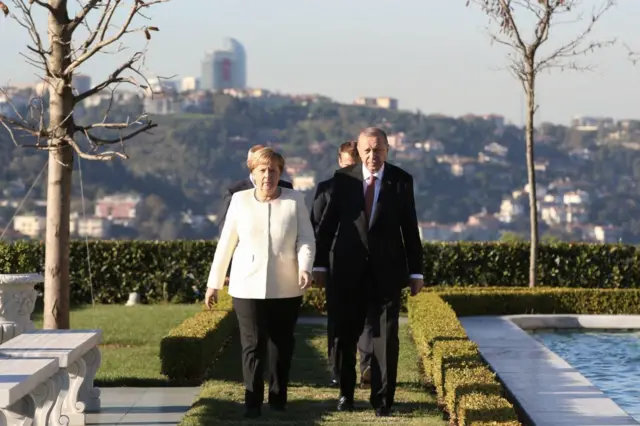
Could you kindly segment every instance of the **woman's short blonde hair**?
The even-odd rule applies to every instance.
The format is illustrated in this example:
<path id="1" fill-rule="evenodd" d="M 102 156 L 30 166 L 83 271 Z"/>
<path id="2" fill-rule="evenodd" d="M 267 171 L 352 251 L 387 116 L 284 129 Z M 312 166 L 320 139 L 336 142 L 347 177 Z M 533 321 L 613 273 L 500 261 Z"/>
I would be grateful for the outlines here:
<path id="1" fill-rule="evenodd" d="M 282 155 L 278 153 L 269 147 L 264 147 L 251 154 L 250 158 L 247 162 L 250 171 L 252 171 L 256 168 L 261 165 L 273 165 L 279 169 L 280 173 L 282 173 L 285 165 L 285 161 Z"/>

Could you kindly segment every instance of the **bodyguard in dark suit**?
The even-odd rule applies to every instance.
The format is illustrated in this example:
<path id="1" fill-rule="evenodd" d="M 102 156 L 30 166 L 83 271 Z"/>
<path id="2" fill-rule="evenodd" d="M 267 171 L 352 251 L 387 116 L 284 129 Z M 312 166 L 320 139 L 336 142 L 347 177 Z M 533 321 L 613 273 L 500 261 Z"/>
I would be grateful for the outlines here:
<path id="1" fill-rule="evenodd" d="M 325 284 L 331 251 L 333 246 L 332 284 L 336 291 L 336 342 L 337 356 L 340 361 L 340 392 L 338 411 L 352 410 L 354 406 L 356 344 L 364 328 L 365 319 L 369 320 L 373 328 L 373 356 L 371 368 L 371 385 L 370 402 L 377 416 L 389 416 L 395 396 L 399 350 L 399 317 L 402 288 L 410 286 L 412 295 L 417 295 L 423 286 L 422 267 L 423 256 L 416 215 L 412 176 L 398 167 L 386 162 L 388 151 L 388 141 L 385 132 L 378 128 L 367 128 L 359 135 L 357 148 L 362 163 L 339 170 L 335 173 L 329 202 L 320 224 L 316 239 L 315 281 L 320 285 Z"/>
<path id="2" fill-rule="evenodd" d="M 331 283 L 331 277 L 329 276 L 326 283 L 325 291 L 327 303 L 327 322 L 328 354 L 331 367 L 331 377 L 330 386 L 337 386 L 339 382 L 339 367 L 335 349 L 335 304 L 332 297 L 334 292 Z M 373 348 L 372 331 L 370 324 L 366 321 L 364 330 L 358 341 L 358 349 L 360 357 L 361 387 L 365 387 L 370 385 L 371 360 Z M 332 178 L 319 183 L 315 194 L 311 212 L 311 221 L 315 231 L 317 232 L 318 226 L 325 211 L 331 195 L 331 189 L 333 178 Z M 340 145 L 338 152 L 338 166 L 342 168 L 356 164 L 359 160 L 356 141 L 349 141 Z"/>
<path id="3" fill-rule="evenodd" d="M 229 208 L 233 194 L 237 192 L 253 188 L 255 187 L 251 175 L 245 179 L 240 180 L 234 183 L 228 188 L 223 197 L 223 205 L 218 222 L 218 227 L 221 233 L 225 221 L 227 212 Z M 247 165 L 252 154 L 265 147 L 262 145 L 254 145 L 249 151 L 247 157 Z M 293 189 L 293 185 L 289 181 L 279 180 L 278 185 L 280 187 Z"/>

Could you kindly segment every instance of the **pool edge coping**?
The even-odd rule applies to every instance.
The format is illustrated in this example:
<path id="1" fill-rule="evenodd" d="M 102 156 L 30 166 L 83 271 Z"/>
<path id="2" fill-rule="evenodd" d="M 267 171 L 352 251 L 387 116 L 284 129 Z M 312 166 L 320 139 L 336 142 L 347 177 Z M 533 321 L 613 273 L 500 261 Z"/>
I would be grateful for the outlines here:
<path id="1" fill-rule="evenodd" d="M 574 424 L 591 424 L 640 425 L 637 421 L 569 363 L 530 335 L 528 331 L 540 329 L 580 329 L 625 330 L 640 329 L 640 315 L 621 315 L 528 314 L 500 316 L 471 316 L 459 318 L 469 338 L 477 344 L 484 359 L 500 379 L 511 398 L 529 423 L 536 426 L 554 426 Z M 553 383 L 551 387 L 539 380 L 542 373 Z M 526 370 L 533 366 L 537 370 L 533 375 Z M 593 406 L 600 406 L 595 415 Z M 575 391 L 566 391 L 574 386 Z"/>

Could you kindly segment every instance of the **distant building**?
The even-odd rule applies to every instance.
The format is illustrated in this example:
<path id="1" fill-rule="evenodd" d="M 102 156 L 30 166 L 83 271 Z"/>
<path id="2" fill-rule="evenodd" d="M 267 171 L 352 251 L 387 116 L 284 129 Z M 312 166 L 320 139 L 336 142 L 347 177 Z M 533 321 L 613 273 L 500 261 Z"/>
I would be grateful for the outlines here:
<path id="1" fill-rule="evenodd" d="M 302 175 L 294 176 L 292 180 L 292 184 L 295 190 L 304 192 L 309 191 L 314 189 L 316 185 L 315 176 L 311 174 Z"/>
<path id="2" fill-rule="evenodd" d="M 137 209 L 141 201 L 141 197 L 133 194 L 117 194 L 104 197 L 96 201 L 95 206 L 95 217 L 107 219 L 113 222 L 113 223 L 125 226 L 131 226 L 137 217 Z"/>
<path id="3" fill-rule="evenodd" d="M 94 239 L 102 239 L 109 238 L 111 234 L 111 223 L 107 218 L 91 217 L 83 218 L 76 213 L 71 215 L 70 226 L 70 232 L 72 235 L 76 235 L 80 237 L 86 237 Z"/>
<path id="4" fill-rule="evenodd" d="M 378 98 L 370 97 L 360 97 L 355 100 L 354 103 L 356 105 L 372 107 L 393 110 L 398 110 L 398 100 L 394 98 L 386 97 L 376 97 Z"/>
<path id="5" fill-rule="evenodd" d="M 72 88 L 75 94 L 83 93 L 91 89 L 91 77 L 87 75 L 81 74 L 77 74 L 72 76 Z"/>
<path id="6" fill-rule="evenodd" d="M 151 97 L 145 97 L 144 102 L 144 109 L 147 114 L 160 115 L 170 115 L 178 112 L 181 108 L 180 104 L 174 101 L 173 97 L 162 94 L 158 94 Z"/>
<path id="7" fill-rule="evenodd" d="M 221 91 L 225 89 L 245 89 L 247 84 L 247 65 L 246 52 L 242 44 L 238 41 L 232 38 L 226 38 L 223 42 L 223 49 L 215 51 L 206 55 L 202 63 L 201 90 L 217 91 Z"/>
<path id="8" fill-rule="evenodd" d="M 181 80 L 180 89 L 181 92 L 194 92 L 198 90 L 199 90 L 199 79 L 195 77 L 186 77 Z"/>
<path id="9" fill-rule="evenodd" d="M 14 230 L 18 232 L 23 235 L 27 236 L 31 238 L 36 238 L 43 234 L 45 230 L 46 220 L 45 216 L 31 215 L 19 215 L 14 218 L 13 224 L 14 226 Z"/>

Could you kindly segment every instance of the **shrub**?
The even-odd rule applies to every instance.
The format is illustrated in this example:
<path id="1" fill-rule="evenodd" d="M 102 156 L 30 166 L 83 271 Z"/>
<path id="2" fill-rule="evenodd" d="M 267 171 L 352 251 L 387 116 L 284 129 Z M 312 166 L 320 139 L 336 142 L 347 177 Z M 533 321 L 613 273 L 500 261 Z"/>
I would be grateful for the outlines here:
<path id="1" fill-rule="evenodd" d="M 88 243 L 93 273 L 90 279 L 87 257 L 87 248 L 84 241 L 72 241 L 70 250 L 72 303 L 83 304 L 91 302 L 91 285 L 96 303 L 124 303 L 131 291 L 139 291 L 144 302 L 192 302 L 201 298 L 215 250 L 216 241 L 178 241 L 96 241 Z M 454 243 L 424 243 L 424 273 L 426 285 L 455 287 L 525 286 L 528 282 L 528 243 L 480 243 L 458 242 Z M 540 246 L 538 282 L 547 287 L 596 288 L 640 288 L 640 249 L 633 246 L 615 245 L 560 243 Z M 0 273 L 24 272 L 43 272 L 44 244 L 21 241 L 10 244 L 0 243 Z M 321 289 L 307 292 L 303 306 L 307 310 L 324 310 L 324 293 Z"/>
<path id="2" fill-rule="evenodd" d="M 232 310 L 231 299 L 227 292 L 223 290 L 220 294 L 218 304 L 215 310 L 204 310 L 189 318 L 168 333 L 162 340 L 160 346 L 160 353 L 162 373 L 177 383 L 188 384 L 198 383 L 206 377 L 207 371 L 214 363 L 215 359 L 220 353 L 231 336 L 237 329 L 237 319 Z"/>
<path id="3" fill-rule="evenodd" d="M 459 316 L 484 315 L 550 314 L 640 314 L 640 289 L 586 289 L 540 288 L 534 289 L 524 288 L 493 288 L 489 289 L 439 289 L 437 292 L 443 300 L 447 302 Z"/>
<path id="4" fill-rule="evenodd" d="M 439 401 L 444 405 L 450 416 L 459 426 L 468 425 L 479 426 L 486 422 L 504 426 L 519 425 L 514 407 L 504 398 L 504 389 L 494 374 L 484 362 L 475 344 L 469 340 L 453 309 L 435 292 L 425 292 L 409 300 L 409 318 L 414 339 L 422 360 L 426 376 L 434 385 Z"/>

